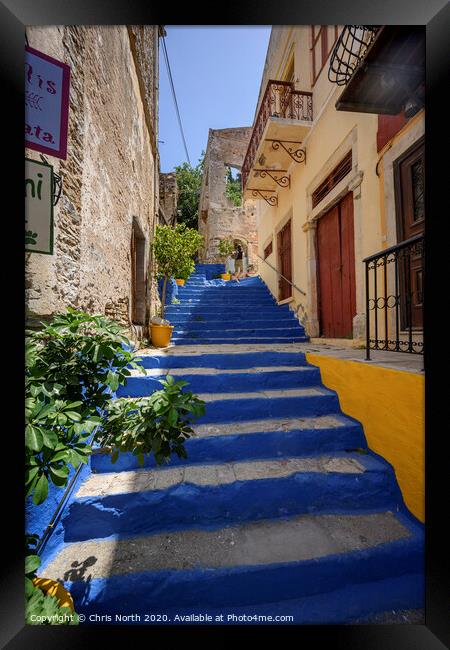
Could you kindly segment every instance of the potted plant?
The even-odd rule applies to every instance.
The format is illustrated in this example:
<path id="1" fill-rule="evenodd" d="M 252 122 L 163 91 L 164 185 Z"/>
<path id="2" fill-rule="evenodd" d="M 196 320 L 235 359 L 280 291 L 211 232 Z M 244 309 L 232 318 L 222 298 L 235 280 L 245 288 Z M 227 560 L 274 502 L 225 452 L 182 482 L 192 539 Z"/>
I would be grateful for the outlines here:
<path id="1" fill-rule="evenodd" d="M 219 241 L 219 256 L 223 259 L 224 263 L 228 257 L 233 253 L 234 249 L 234 244 L 231 238 L 227 238 Z M 221 278 L 227 281 L 231 279 L 231 275 L 228 271 L 223 274 L 221 274 Z"/>
<path id="2" fill-rule="evenodd" d="M 167 347 L 170 343 L 173 327 L 164 318 L 167 288 L 167 283 L 171 277 L 179 278 L 181 273 L 183 278 L 188 277 L 195 270 L 194 256 L 203 242 L 203 238 L 195 229 L 189 228 L 182 222 L 174 227 L 166 225 L 156 227 L 155 237 L 152 246 L 153 251 L 158 268 L 159 275 L 163 277 L 163 282 L 161 300 L 161 322 L 151 322 L 151 336 L 153 345 L 157 347 Z"/>

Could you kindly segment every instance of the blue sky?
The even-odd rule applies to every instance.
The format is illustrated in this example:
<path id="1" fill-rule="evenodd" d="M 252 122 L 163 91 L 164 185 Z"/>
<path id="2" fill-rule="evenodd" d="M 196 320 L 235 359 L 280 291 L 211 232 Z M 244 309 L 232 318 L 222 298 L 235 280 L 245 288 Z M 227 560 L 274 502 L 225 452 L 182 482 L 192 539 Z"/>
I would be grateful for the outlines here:
<path id="1" fill-rule="evenodd" d="M 166 43 L 177 99 L 191 163 L 195 165 L 206 146 L 209 128 L 226 128 L 248 126 L 252 124 L 271 30 L 271 26 L 166 26 Z M 161 45 L 160 46 L 159 148 L 162 172 L 168 172 L 186 160 Z"/>

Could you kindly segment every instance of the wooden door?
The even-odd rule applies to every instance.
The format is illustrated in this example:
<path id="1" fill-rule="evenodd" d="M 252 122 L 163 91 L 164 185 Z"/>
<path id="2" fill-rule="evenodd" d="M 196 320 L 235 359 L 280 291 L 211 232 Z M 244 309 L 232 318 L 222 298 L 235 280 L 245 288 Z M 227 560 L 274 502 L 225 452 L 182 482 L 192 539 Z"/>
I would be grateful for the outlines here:
<path id="1" fill-rule="evenodd" d="M 279 276 L 279 300 L 281 301 L 292 296 L 292 288 L 290 283 L 292 280 L 291 247 L 291 220 L 286 224 L 278 234 L 277 238 L 278 246 L 278 268 L 280 272 L 284 277 Z"/>
<path id="2" fill-rule="evenodd" d="M 395 167 L 397 222 L 397 234 L 399 243 L 417 235 L 423 235 L 425 231 L 425 157 L 424 144 L 423 140 L 414 146 L 396 162 Z M 423 329 L 423 285 L 424 279 L 423 258 L 421 253 L 414 253 L 403 258 L 400 281 L 401 295 L 401 314 L 402 328 L 409 328 L 410 322 L 413 329 Z"/>
<path id="3" fill-rule="evenodd" d="M 319 307 L 321 335 L 328 338 L 353 338 L 353 319 L 356 313 L 355 263 L 354 248 L 353 196 L 350 192 L 335 206 L 319 220 L 317 232 L 318 264 Z"/>

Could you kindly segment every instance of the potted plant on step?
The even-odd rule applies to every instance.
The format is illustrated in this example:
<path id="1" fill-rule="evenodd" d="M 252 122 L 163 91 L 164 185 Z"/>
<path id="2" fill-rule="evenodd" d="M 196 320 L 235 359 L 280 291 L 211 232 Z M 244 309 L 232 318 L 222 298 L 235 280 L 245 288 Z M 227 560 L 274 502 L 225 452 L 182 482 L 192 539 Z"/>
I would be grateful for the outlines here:
<path id="1" fill-rule="evenodd" d="M 234 244 L 231 238 L 227 238 L 219 241 L 219 254 L 225 263 L 228 257 L 230 257 L 234 250 Z M 231 279 L 231 274 L 227 271 L 223 274 L 221 274 L 221 278 L 227 281 Z"/>
<path id="2" fill-rule="evenodd" d="M 155 322 L 154 318 L 150 324 L 152 344 L 157 347 L 165 347 L 169 345 L 173 329 L 169 322 L 164 319 L 167 289 L 167 283 L 171 277 L 180 278 L 186 278 L 195 270 L 194 256 L 203 242 L 203 238 L 195 229 L 189 228 L 183 222 L 174 227 L 166 225 L 156 227 L 156 232 L 152 247 L 158 269 L 159 276 L 163 278 L 161 301 L 161 318 Z"/>

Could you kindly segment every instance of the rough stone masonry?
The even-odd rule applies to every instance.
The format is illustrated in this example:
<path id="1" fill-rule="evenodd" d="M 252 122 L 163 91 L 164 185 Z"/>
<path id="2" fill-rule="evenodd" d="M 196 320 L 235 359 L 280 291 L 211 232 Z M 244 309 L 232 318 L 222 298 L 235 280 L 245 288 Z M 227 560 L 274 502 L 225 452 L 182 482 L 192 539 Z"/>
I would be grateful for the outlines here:
<path id="1" fill-rule="evenodd" d="M 159 208 L 159 162 L 157 148 L 158 122 L 158 26 L 47 26 L 26 28 L 30 46 L 68 64 L 71 69 L 68 145 L 67 159 L 61 160 L 48 156 L 47 160 L 62 179 L 62 194 L 54 210 L 54 255 L 28 253 L 26 263 L 27 319 L 29 326 L 65 311 L 68 305 L 94 313 L 102 313 L 116 319 L 137 339 L 144 335 L 145 325 L 156 310 L 159 301 L 154 279 L 150 249 Z M 146 318 L 137 325 L 133 321 L 133 261 L 131 241 L 133 229 L 138 237 L 145 239 L 145 259 L 138 261 L 147 268 L 140 270 L 141 277 L 148 278 L 144 286 Z M 26 157 L 40 160 L 40 153 L 26 149 Z"/>
<path id="2" fill-rule="evenodd" d="M 220 257 L 218 251 L 218 246 L 221 239 L 230 237 L 240 241 L 248 256 L 249 264 L 257 264 L 257 247 L 256 210 L 254 201 L 247 200 L 240 206 L 235 206 L 225 194 L 226 184 L 226 166 L 241 169 L 247 149 L 252 130 L 251 126 L 242 128 L 210 129 L 205 157 L 204 168 L 199 208 L 199 231 L 205 238 L 205 244 L 200 256 L 200 262 L 215 263 L 223 261 Z"/>

